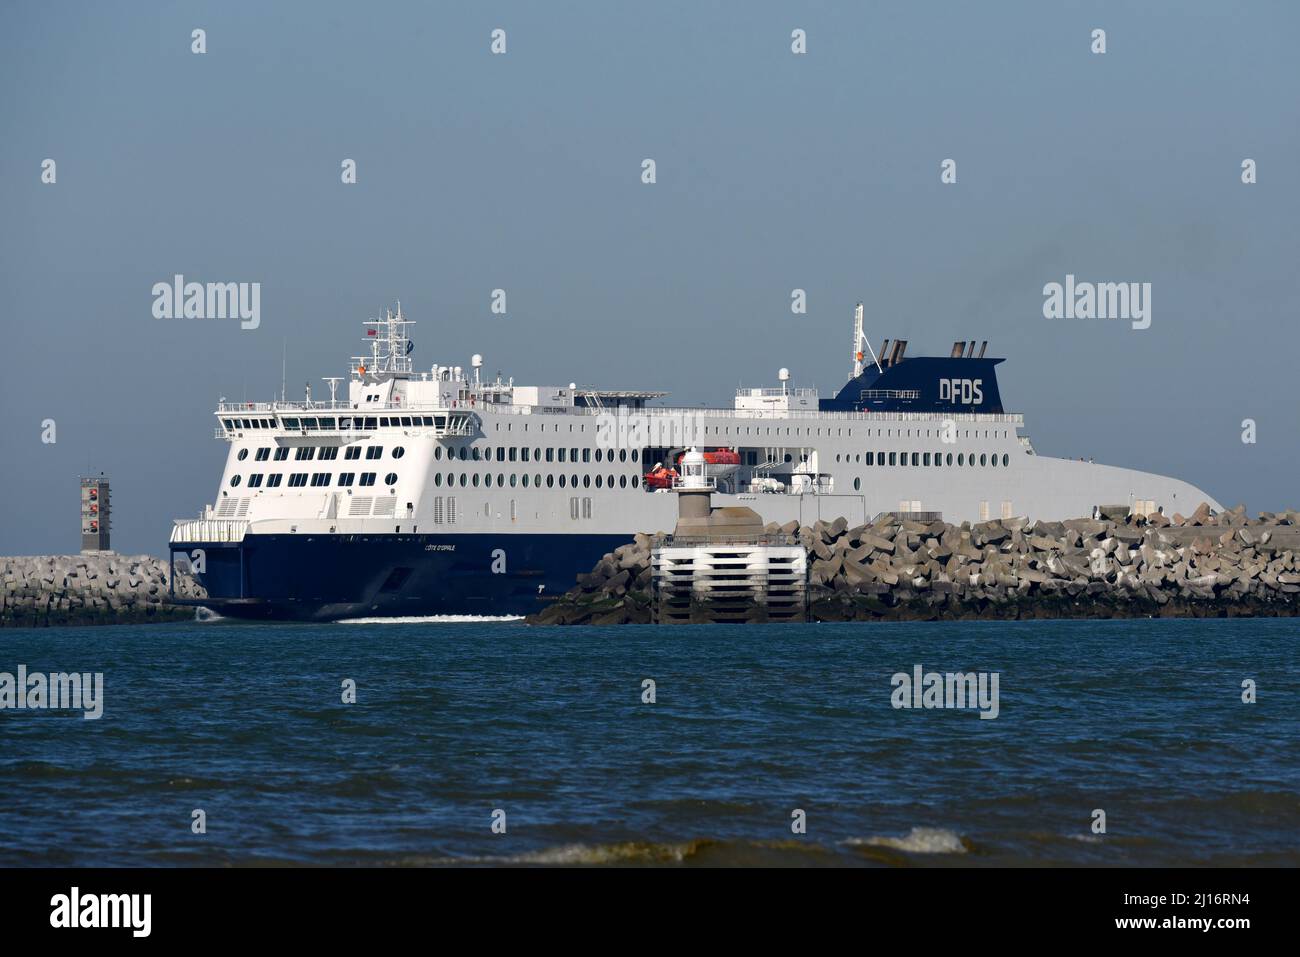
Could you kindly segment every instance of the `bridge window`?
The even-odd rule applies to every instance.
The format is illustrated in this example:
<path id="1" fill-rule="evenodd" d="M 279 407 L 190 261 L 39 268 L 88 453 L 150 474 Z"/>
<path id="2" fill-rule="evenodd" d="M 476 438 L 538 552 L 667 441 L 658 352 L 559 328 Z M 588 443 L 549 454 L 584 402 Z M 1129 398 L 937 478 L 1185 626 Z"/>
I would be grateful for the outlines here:
<path id="1" fill-rule="evenodd" d="M 371 446 L 366 448 L 366 458 L 369 460 L 375 460 L 381 458 L 383 449 L 382 446 Z"/>
<path id="2" fill-rule="evenodd" d="M 268 488 L 278 487 L 282 484 L 283 474 L 269 474 L 266 484 Z"/>
<path id="3" fill-rule="evenodd" d="M 311 480 L 311 485 L 314 487 L 328 486 L 330 482 L 330 473 L 313 473 Z"/>
<path id="4" fill-rule="evenodd" d="M 262 486 L 263 476 L 261 473 L 254 473 L 249 476 L 248 487 L 254 488 Z"/>
<path id="5" fill-rule="evenodd" d="M 323 460 L 333 460 L 337 459 L 338 451 L 338 446 L 320 447 L 318 459 Z"/>
<path id="6" fill-rule="evenodd" d="M 352 485 L 355 477 L 355 473 L 349 472 L 344 472 L 339 474 L 337 483 L 339 487 L 348 487 Z"/>
<path id="7" fill-rule="evenodd" d="M 361 446 L 350 446 L 345 449 L 345 460 L 355 460 L 360 458 L 361 454 Z"/>
<path id="8" fill-rule="evenodd" d="M 290 475 L 288 486 L 291 487 L 301 487 L 306 486 L 308 477 L 307 473 L 294 473 Z"/>
<path id="9" fill-rule="evenodd" d="M 374 486 L 376 479 L 376 473 L 372 472 L 361 473 L 360 478 L 359 485 L 363 487 Z"/>
<path id="10" fill-rule="evenodd" d="M 270 447 L 262 447 L 257 450 L 255 457 L 255 461 L 267 461 L 270 455 Z"/>
<path id="11" fill-rule="evenodd" d="M 314 459 L 315 448 L 311 446 L 301 446 L 295 449 L 294 459 L 297 461 L 304 461 Z"/>

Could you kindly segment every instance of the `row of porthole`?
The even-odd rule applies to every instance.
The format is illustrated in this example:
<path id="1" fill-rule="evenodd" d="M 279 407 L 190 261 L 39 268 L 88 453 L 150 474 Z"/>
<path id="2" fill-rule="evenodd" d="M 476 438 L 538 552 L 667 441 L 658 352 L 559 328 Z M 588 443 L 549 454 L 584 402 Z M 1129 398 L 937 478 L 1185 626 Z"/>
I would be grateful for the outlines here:
<path id="1" fill-rule="evenodd" d="M 498 473 L 495 484 L 499 487 L 523 485 L 524 489 L 530 487 L 530 479 L 533 487 L 556 487 L 589 488 L 593 486 L 593 478 L 590 474 L 579 476 L 568 477 L 563 474 L 538 474 L 534 476 Z M 493 477 L 491 473 L 484 473 L 481 478 L 478 473 L 466 474 L 446 473 L 445 484 L 450 487 L 455 485 L 478 487 L 480 483 L 487 487 L 493 487 Z M 616 488 L 639 487 L 639 475 L 604 476 L 594 475 L 594 488 Z M 443 473 L 434 473 L 434 485 L 440 487 L 444 485 Z"/>
<path id="2" fill-rule="evenodd" d="M 948 453 L 890 452 L 868 453 L 836 455 L 836 461 L 851 464 L 864 464 L 868 466 L 908 466 L 910 453 L 910 464 L 915 467 L 950 466 L 954 465 L 954 453 Z M 980 453 L 978 461 L 979 466 L 996 467 L 1000 464 L 1004 467 L 1009 467 L 1009 453 Z M 957 453 L 955 459 L 957 467 L 976 467 L 976 453 Z"/>
<path id="3" fill-rule="evenodd" d="M 320 460 L 336 460 L 339 446 L 282 446 L 275 449 L 275 461 L 288 460 L 291 447 L 295 452 L 294 461 L 305 461 L 314 459 L 318 450 Z M 360 460 L 362 446 L 350 446 L 345 449 L 345 460 Z M 383 446 L 367 446 L 366 451 L 366 458 L 372 460 L 382 457 Z M 267 461 L 272 451 L 270 447 L 257 448 L 256 461 Z M 404 447 L 399 446 L 392 448 L 391 455 L 393 459 L 401 459 L 404 454 Z M 237 454 L 237 460 L 243 461 L 248 457 L 249 448 L 241 448 Z"/>
<path id="4" fill-rule="evenodd" d="M 290 473 L 288 487 L 326 487 L 330 484 L 331 473 L 312 473 L 309 480 L 308 473 Z M 356 472 L 343 472 L 338 475 L 337 486 L 342 487 L 351 487 L 356 477 Z M 271 473 L 266 480 L 266 488 L 275 488 L 280 486 L 285 473 Z M 263 473 L 251 473 L 248 478 L 247 488 L 260 488 L 263 483 Z M 361 473 L 359 485 L 364 486 L 374 486 L 376 477 L 376 472 Z M 388 473 L 384 479 L 385 485 L 392 486 L 396 484 L 398 477 L 396 473 Z M 232 476 L 229 483 L 231 487 L 239 487 L 243 478 L 237 474 Z"/>
<path id="5" fill-rule="evenodd" d="M 542 462 L 544 453 L 546 462 L 558 461 L 565 462 L 567 452 L 569 461 L 577 464 L 580 450 L 583 462 L 591 462 L 593 449 L 565 448 L 535 448 L 497 447 L 495 461 L 529 461 L 530 451 L 533 461 Z M 446 449 L 446 459 L 453 460 L 492 461 L 492 449 L 462 446 L 458 449 L 450 448 Z M 594 452 L 594 462 L 608 461 L 612 463 L 615 459 L 615 450 L 596 448 Z M 629 461 L 629 449 L 619 449 L 617 453 L 619 462 Z M 443 447 L 435 446 L 434 460 L 443 459 Z M 630 453 L 630 461 L 638 462 L 639 450 L 633 449 Z"/>

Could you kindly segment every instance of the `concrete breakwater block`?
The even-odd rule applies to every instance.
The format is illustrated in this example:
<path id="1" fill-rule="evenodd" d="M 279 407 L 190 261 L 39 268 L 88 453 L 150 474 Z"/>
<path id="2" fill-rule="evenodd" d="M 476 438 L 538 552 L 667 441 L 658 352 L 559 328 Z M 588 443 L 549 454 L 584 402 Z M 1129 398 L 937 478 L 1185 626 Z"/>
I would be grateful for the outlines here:
<path id="1" fill-rule="evenodd" d="M 1204 504 L 1189 517 L 1156 515 L 1038 521 L 1016 518 L 956 525 L 883 515 L 875 522 L 850 528 L 844 520 L 767 527 L 767 533 L 792 536 L 807 553 L 807 618 L 820 621 L 1059 618 L 1272 616 L 1298 614 L 1300 602 L 1300 513 L 1291 511 L 1248 517 L 1242 505 L 1217 515 Z M 650 536 L 641 536 L 608 554 L 565 595 L 528 620 L 536 624 L 651 623 L 656 611 Z M 674 616 L 660 617 L 663 622 L 713 620 L 698 588 Z M 766 620 L 764 611 L 745 608 L 730 601 L 726 621 Z"/>
<path id="2" fill-rule="evenodd" d="M 0 596 L 0 627 L 33 627 L 185 620 L 194 617 L 194 607 L 169 604 L 170 572 L 167 561 L 149 556 L 126 556 L 109 553 L 75 555 L 0 557 L 0 578 L 3 582 L 3 592 Z M 175 592 L 178 598 L 201 599 L 207 595 L 194 578 L 177 570 Z"/>

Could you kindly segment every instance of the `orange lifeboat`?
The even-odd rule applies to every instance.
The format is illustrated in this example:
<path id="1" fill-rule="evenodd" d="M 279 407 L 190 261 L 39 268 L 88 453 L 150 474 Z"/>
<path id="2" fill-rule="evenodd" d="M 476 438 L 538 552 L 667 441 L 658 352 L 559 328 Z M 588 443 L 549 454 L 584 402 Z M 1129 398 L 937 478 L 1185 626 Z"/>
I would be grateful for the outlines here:
<path id="1" fill-rule="evenodd" d="M 675 469 L 667 469 L 661 464 L 657 464 L 654 469 L 644 475 L 643 480 L 645 488 L 653 490 L 662 489 L 671 489 L 678 473 Z"/>
<path id="2" fill-rule="evenodd" d="M 735 451 L 730 449 L 718 449 L 701 452 L 707 465 L 718 466 L 738 466 L 740 462 L 739 454 Z M 678 454 L 677 461 L 680 464 L 685 453 Z"/>

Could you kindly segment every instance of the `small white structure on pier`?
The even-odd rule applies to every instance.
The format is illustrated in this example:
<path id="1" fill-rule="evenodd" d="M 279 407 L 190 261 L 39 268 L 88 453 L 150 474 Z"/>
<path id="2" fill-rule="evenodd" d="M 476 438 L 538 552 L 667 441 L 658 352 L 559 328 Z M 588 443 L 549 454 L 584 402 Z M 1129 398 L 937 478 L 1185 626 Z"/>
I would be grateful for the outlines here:
<path id="1" fill-rule="evenodd" d="M 710 499 L 716 484 L 704 455 L 693 448 L 683 456 L 673 490 L 679 497 L 679 519 L 674 534 L 656 543 L 652 551 L 653 620 L 657 623 L 754 622 L 806 619 L 808 558 L 803 546 L 787 536 L 766 534 L 761 518 L 752 509 L 735 507 L 712 509 Z"/>

